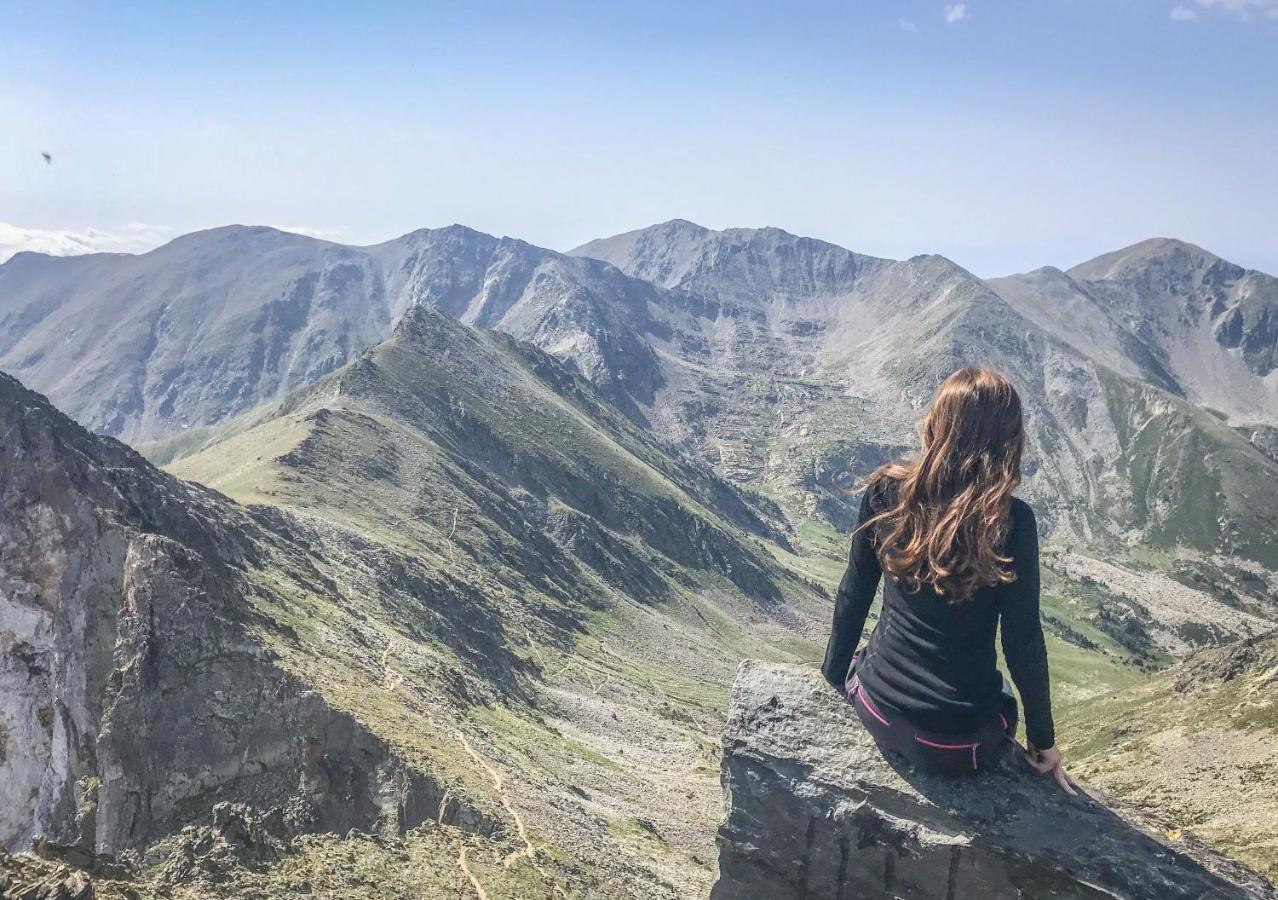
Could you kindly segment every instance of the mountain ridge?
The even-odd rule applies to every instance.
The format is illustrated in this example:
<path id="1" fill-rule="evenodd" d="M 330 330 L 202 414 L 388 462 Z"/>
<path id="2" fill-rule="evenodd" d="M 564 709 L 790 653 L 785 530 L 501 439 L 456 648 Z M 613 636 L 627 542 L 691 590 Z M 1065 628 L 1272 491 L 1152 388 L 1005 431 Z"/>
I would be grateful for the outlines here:
<path id="1" fill-rule="evenodd" d="M 849 478 L 847 459 L 880 459 L 901 450 L 900 439 L 940 378 L 957 366 L 984 362 L 1007 369 L 1023 384 L 1034 422 L 1028 483 L 1031 496 L 1052 499 L 1043 521 L 1087 538 L 1107 529 L 1099 517 L 1081 517 L 1059 501 L 1078 492 L 1099 503 L 1103 489 L 1085 461 L 1120 439 L 1116 423 L 1103 421 L 1095 438 L 1075 426 L 1084 396 L 1110 393 L 1105 369 L 1227 418 L 1234 415 L 1259 455 L 1271 461 L 1278 418 L 1278 381 L 1264 378 L 1278 332 L 1278 279 L 1246 275 L 1183 242 L 1154 239 L 1099 259 L 1106 271 L 1128 272 L 1134 260 L 1150 260 L 1149 277 L 1089 282 L 1087 265 L 984 281 L 941 255 L 887 261 L 772 228 L 714 231 L 679 219 L 557 253 L 456 225 L 418 231 L 362 249 L 255 226 L 231 226 L 181 237 L 149 254 L 0 265 L 0 365 L 34 382 L 88 424 L 137 441 L 211 427 L 331 372 L 386 336 L 410 305 L 429 304 L 468 324 L 505 331 L 571 363 L 635 422 L 736 480 L 775 493 L 794 515 L 815 515 L 841 528 L 850 512 L 833 482 Z M 1192 291 L 1200 322 L 1180 325 L 1181 285 Z M 1127 472 L 1105 472 L 1103 481 L 1128 481 Z M 1141 508 L 1132 498 L 1119 497 L 1119 507 Z"/>
<path id="2" fill-rule="evenodd" d="M 121 712 L 98 721 L 86 713 L 76 721 L 103 759 L 119 743 L 144 764 L 142 741 L 169 746 L 135 717 L 149 714 L 156 723 L 207 681 L 211 722 L 197 703 L 185 739 L 205 750 L 138 776 L 127 766 L 96 793 L 72 791 L 29 830 L 35 812 L 2 795 L 32 782 L 0 778 L 0 839 L 29 847 L 36 835 L 100 856 L 105 864 L 125 849 L 148 852 L 134 870 L 141 886 L 180 867 L 182 884 L 219 893 L 205 878 L 254 876 L 249 866 L 201 873 L 206 836 L 192 831 L 215 803 L 175 787 L 183 778 L 254 812 L 222 809 L 220 821 L 261 818 L 268 863 L 316 852 L 327 866 L 350 851 L 350 827 L 403 843 L 433 868 L 425 884 L 445 893 L 460 869 L 452 863 L 460 845 L 472 875 L 496 896 L 552 896 L 570 886 L 584 895 L 676 898 L 708 888 L 714 771 L 707 763 L 728 674 L 746 646 L 790 659 L 805 651 L 819 623 L 821 595 L 787 563 L 786 534 L 774 520 L 778 511 L 675 454 L 621 413 L 586 379 L 552 356 L 501 333 L 479 332 L 428 306 L 417 306 L 397 326 L 392 337 L 169 467 L 186 480 L 153 468 L 120 441 L 87 433 L 40 398 L 33 414 L 9 414 L 35 396 L 6 375 L 0 382 L 6 428 L 30 418 L 75 437 L 80 452 L 51 453 L 25 438 L 1 441 L 6 574 L 59 572 L 61 540 L 41 538 L 57 523 L 41 516 L 49 503 L 61 503 L 56 474 L 109 452 L 131 460 L 129 468 L 105 460 L 83 480 L 85 491 L 111 498 L 133 470 L 177 499 L 148 499 L 129 512 L 132 567 L 114 536 L 114 503 L 100 500 L 75 535 L 63 538 L 75 552 L 97 560 L 103 544 L 119 550 L 86 576 L 89 598 L 52 590 L 66 618 L 121 621 L 119 628 L 66 640 L 58 658 L 107 669 L 91 685 L 125 683 L 130 704 L 104 704 Z M 249 713 L 253 683 L 280 684 L 314 700 L 313 720 Z M 3 692 L 0 729 L 26 735 L 54 685 Z M 268 747 L 284 741 L 258 790 L 256 749 L 238 761 L 207 730 L 229 729 L 249 740 L 253 721 Z M 95 798 L 113 836 L 129 820 L 130 797 L 152 791 L 153 818 L 137 818 L 127 840 L 79 831 Z M 0 654 L 0 679 L 6 686 L 26 685 L 26 660 L 46 671 L 47 640 L 30 634 L 34 650 Z M 24 746 L 0 760 L 39 781 L 51 750 Z M 26 635 L 27 610 L 36 601 L 7 581 L 0 603 Z M 187 536 L 188 527 L 232 536 L 245 551 L 234 555 Z M 350 815 L 300 816 L 305 804 L 349 800 Z M 272 731 L 274 718 L 298 733 L 324 735 L 316 748 Z M 387 877 L 408 880 L 403 858 L 387 861 Z M 298 782 L 314 786 L 297 803 L 285 788 Z M 101 777 L 87 760 L 71 780 Z M 254 659 L 234 666 L 233 643 Z M 157 796 L 186 796 L 176 812 Z"/>

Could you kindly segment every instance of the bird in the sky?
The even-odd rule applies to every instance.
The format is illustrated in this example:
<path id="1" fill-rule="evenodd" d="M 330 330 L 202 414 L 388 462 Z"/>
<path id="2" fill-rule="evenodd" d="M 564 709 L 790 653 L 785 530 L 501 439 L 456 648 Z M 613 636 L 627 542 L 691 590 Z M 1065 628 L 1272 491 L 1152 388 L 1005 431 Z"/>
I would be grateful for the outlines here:
<path id="1" fill-rule="evenodd" d="M 47 164 L 51 164 L 52 160 L 51 154 L 42 151 L 42 156 Z"/>

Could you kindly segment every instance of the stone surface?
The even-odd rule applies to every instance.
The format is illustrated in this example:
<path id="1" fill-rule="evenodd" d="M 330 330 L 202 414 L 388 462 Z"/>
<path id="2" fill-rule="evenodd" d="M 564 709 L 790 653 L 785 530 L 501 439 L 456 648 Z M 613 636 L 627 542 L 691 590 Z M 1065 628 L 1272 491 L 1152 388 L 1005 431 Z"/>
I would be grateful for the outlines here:
<path id="1" fill-rule="evenodd" d="M 0 849 L 27 849 L 41 842 L 107 858 L 140 847 L 204 817 L 217 802 L 233 801 L 279 811 L 288 833 L 359 830 L 397 834 L 426 820 L 450 822 L 483 833 L 494 829 L 483 817 L 449 799 L 432 776 L 407 766 L 381 739 L 278 665 L 254 631 L 253 588 L 243 574 L 269 540 L 283 540 L 226 498 L 161 472 L 119 442 L 92 436 L 8 376 L 0 375 L 0 739 Z"/>
<path id="2" fill-rule="evenodd" d="M 91 878 L 84 872 L 55 861 L 42 859 L 32 855 L 12 856 L 0 849 L 0 898 L 7 900 L 94 900 L 98 896 Z"/>
<path id="3" fill-rule="evenodd" d="M 995 773 L 960 779 L 926 775 L 882 756 L 851 710 L 812 669 L 746 661 L 737 674 L 724 738 L 723 779 L 727 813 L 719 833 L 719 874 L 711 900 L 786 900 L 790 898 L 936 898 L 940 900 L 1015 898 L 1125 898 L 1129 900 L 1189 898 L 1275 898 L 1278 893 L 1257 874 L 1202 847 L 1183 835 L 1174 840 L 1155 824 L 1088 794 L 1072 799 L 1017 760 Z"/>

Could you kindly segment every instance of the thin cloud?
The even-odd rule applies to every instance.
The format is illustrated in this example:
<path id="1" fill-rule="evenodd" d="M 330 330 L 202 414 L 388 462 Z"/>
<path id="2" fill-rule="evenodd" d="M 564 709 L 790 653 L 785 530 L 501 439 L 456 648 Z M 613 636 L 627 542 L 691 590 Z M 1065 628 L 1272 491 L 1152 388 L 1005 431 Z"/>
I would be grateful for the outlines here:
<path id="1" fill-rule="evenodd" d="M 904 18 L 898 19 L 898 24 L 901 30 L 911 33 L 916 33 L 918 30 L 918 26 L 911 20 Z"/>
<path id="2" fill-rule="evenodd" d="M 130 223 L 117 230 L 105 230 L 93 228 L 79 229 L 53 229 L 31 228 L 0 222 L 0 264 L 23 250 L 58 256 L 65 256 L 104 252 L 127 253 L 143 253 L 163 244 L 174 236 L 174 228 L 159 226 L 142 223 Z"/>
<path id="3" fill-rule="evenodd" d="M 944 8 L 945 12 L 945 21 L 950 24 L 956 23 L 964 19 L 968 18 L 967 4 L 962 2 L 957 3 L 946 4 Z"/>
<path id="4" fill-rule="evenodd" d="M 1173 7 L 1170 11 L 1170 17 L 1173 21 L 1182 22 L 1192 21 L 1198 17 L 1197 13 L 1194 9 L 1181 5 Z"/>

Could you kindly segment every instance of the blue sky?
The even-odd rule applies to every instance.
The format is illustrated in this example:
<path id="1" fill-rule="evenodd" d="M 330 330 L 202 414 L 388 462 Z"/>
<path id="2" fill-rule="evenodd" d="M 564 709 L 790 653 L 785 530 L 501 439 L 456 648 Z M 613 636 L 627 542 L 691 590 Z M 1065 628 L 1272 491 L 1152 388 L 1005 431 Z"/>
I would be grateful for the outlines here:
<path id="1" fill-rule="evenodd" d="M 0 2 L 0 243 L 139 248 L 179 232 L 236 222 L 277 225 L 355 243 L 375 242 L 412 229 L 458 222 L 561 250 L 596 237 L 682 216 L 712 227 L 774 225 L 887 257 L 939 251 L 983 276 L 1074 262 L 1154 235 L 1189 239 L 1240 263 L 1278 273 L 1278 0 L 1076 0 L 820 3 L 628 3 L 196 4 Z"/>

